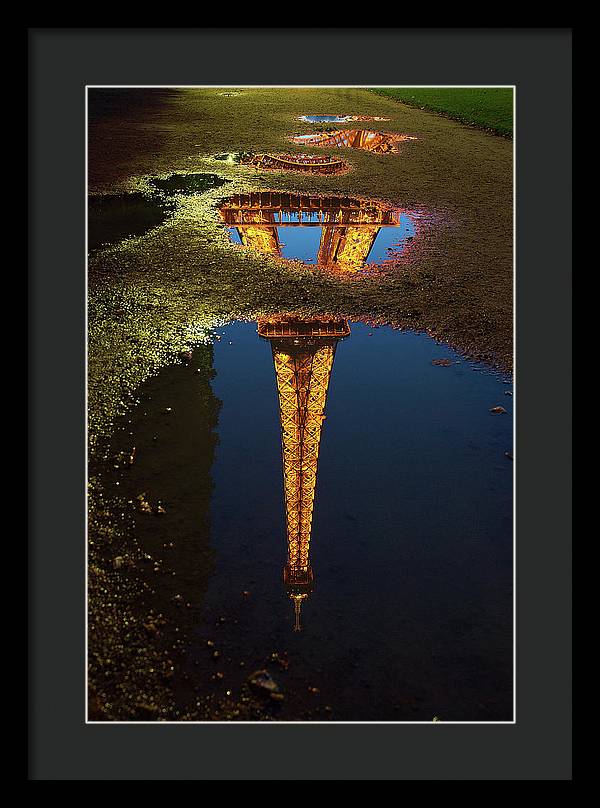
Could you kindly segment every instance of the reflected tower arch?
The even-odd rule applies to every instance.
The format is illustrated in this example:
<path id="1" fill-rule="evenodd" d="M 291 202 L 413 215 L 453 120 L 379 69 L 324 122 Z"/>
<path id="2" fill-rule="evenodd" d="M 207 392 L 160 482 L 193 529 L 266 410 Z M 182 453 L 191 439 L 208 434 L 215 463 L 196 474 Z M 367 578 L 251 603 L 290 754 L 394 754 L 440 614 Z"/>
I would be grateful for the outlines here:
<path id="1" fill-rule="evenodd" d="M 398 154 L 400 150 L 399 144 L 417 139 L 413 136 L 391 132 L 382 132 L 360 129 L 346 129 L 342 130 L 334 130 L 291 136 L 288 140 L 299 145 L 331 148 L 336 147 L 350 148 L 368 151 L 378 154 Z"/>
<path id="2" fill-rule="evenodd" d="M 399 227 L 401 211 L 379 201 L 344 197 L 325 197 L 279 192 L 257 192 L 246 194 L 239 194 L 224 201 L 220 206 L 220 213 L 226 225 L 235 229 L 242 245 L 260 252 L 281 257 L 282 252 L 278 228 L 293 227 L 321 227 L 321 233 L 317 257 L 317 266 L 328 267 L 348 272 L 355 272 L 364 267 L 380 230 L 385 227 Z"/>

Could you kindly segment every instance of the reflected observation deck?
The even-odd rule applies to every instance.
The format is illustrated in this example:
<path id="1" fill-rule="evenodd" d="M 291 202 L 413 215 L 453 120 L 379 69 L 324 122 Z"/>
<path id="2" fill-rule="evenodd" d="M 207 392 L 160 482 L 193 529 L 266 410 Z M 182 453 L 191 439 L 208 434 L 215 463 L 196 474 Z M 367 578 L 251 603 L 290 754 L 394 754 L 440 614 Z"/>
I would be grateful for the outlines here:
<path id="1" fill-rule="evenodd" d="M 365 200 L 342 197 L 322 197 L 276 192 L 258 192 L 246 194 L 239 194 L 224 201 L 219 208 L 223 219 L 227 226 L 235 229 L 242 245 L 260 252 L 282 257 L 282 250 L 279 229 L 287 227 L 322 227 L 317 254 L 317 265 L 353 273 L 364 267 L 380 230 L 385 227 L 399 227 L 401 211 L 374 200 Z"/>
<path id="2" fill-rule="evenodd" d="M 305 319 L 283 315 L 258 321 L 258 335 L 271 343 L 277 385 L 282 439 L 282 455 L 287 537 L 287 562 L 284 568 L 284 583 L 294 604 L 295 617 L 294 631 L 300 631 L 300 607 L 313 589 L 313 574 L 309 555 L 320 440 L 329 383 L 337 342 L 350 334 L 349 322 L 340 318 Z"/>
<path id="3" fill-rule="evenodd" d="M 378 154 L 396 154 L 400 152 L 399 143 L 416 140 L 416 137 L 397 133 L 380 132 L 360 129 L 347 129 L 292 136 L 288 139 L 297 144 L 322 147 L 344 147 L 368 151 Z"/>

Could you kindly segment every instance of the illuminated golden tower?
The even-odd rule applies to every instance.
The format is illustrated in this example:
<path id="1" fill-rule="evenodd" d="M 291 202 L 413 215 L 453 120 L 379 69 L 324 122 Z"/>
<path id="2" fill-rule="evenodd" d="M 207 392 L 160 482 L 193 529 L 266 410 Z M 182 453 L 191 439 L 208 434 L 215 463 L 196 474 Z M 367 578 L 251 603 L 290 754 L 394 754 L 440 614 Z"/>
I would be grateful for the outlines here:
<path id="1" fill-rule="evenodd" d="M 282 453 L 288 551 L 284 574 L 284 581 L 295 608 L 295 630 L 300 630 L 300 610 L 302 602 L 312 591 L 313 575 L 309 557 L 313 510 L 322 424 L 325 418 L 325 408 L 327 393 L 337 342 L 350 334 L 348 321 L 340 319 L 301 319 L 290 316 L 259 320 L 258 334 L 271 342 L 277 384 L 282 435 Z"/>

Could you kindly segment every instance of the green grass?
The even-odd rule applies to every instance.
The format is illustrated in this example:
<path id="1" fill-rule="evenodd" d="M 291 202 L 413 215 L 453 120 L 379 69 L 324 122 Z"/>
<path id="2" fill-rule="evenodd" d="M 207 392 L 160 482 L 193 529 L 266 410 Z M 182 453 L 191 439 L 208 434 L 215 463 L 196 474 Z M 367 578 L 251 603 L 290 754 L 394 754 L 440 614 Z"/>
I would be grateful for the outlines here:
<path id="1" fill-rule="evenodd" d="M 388 96 L 414 107 L 422 108 L 444 114 L 461 122 L 490 130 L 500 135 L 513 136 L 513 88 L 378 88 L 373 91 Z"/>

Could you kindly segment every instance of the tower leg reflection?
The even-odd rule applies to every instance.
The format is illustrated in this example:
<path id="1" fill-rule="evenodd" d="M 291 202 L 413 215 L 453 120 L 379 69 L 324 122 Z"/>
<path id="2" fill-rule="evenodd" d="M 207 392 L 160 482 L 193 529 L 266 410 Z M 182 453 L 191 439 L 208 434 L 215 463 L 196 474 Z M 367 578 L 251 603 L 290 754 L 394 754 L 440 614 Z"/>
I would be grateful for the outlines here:
<path id="1" fill-rule="evenodd" d="M 287 562 L 284 568 L 284 582 L 295 607 L 295 630 L 300 630 L 300 607 L 312 590 L 313 576 L 309 555 L 320 440 L 329 383 L 337 342 L 350 334 L 348 321 L 340 319 L 302 319 L 290 317 L 259 320 L 259 335 L 271 342 L 278 393 L 282 441 L 282 454 L 287 536 Z"/>

